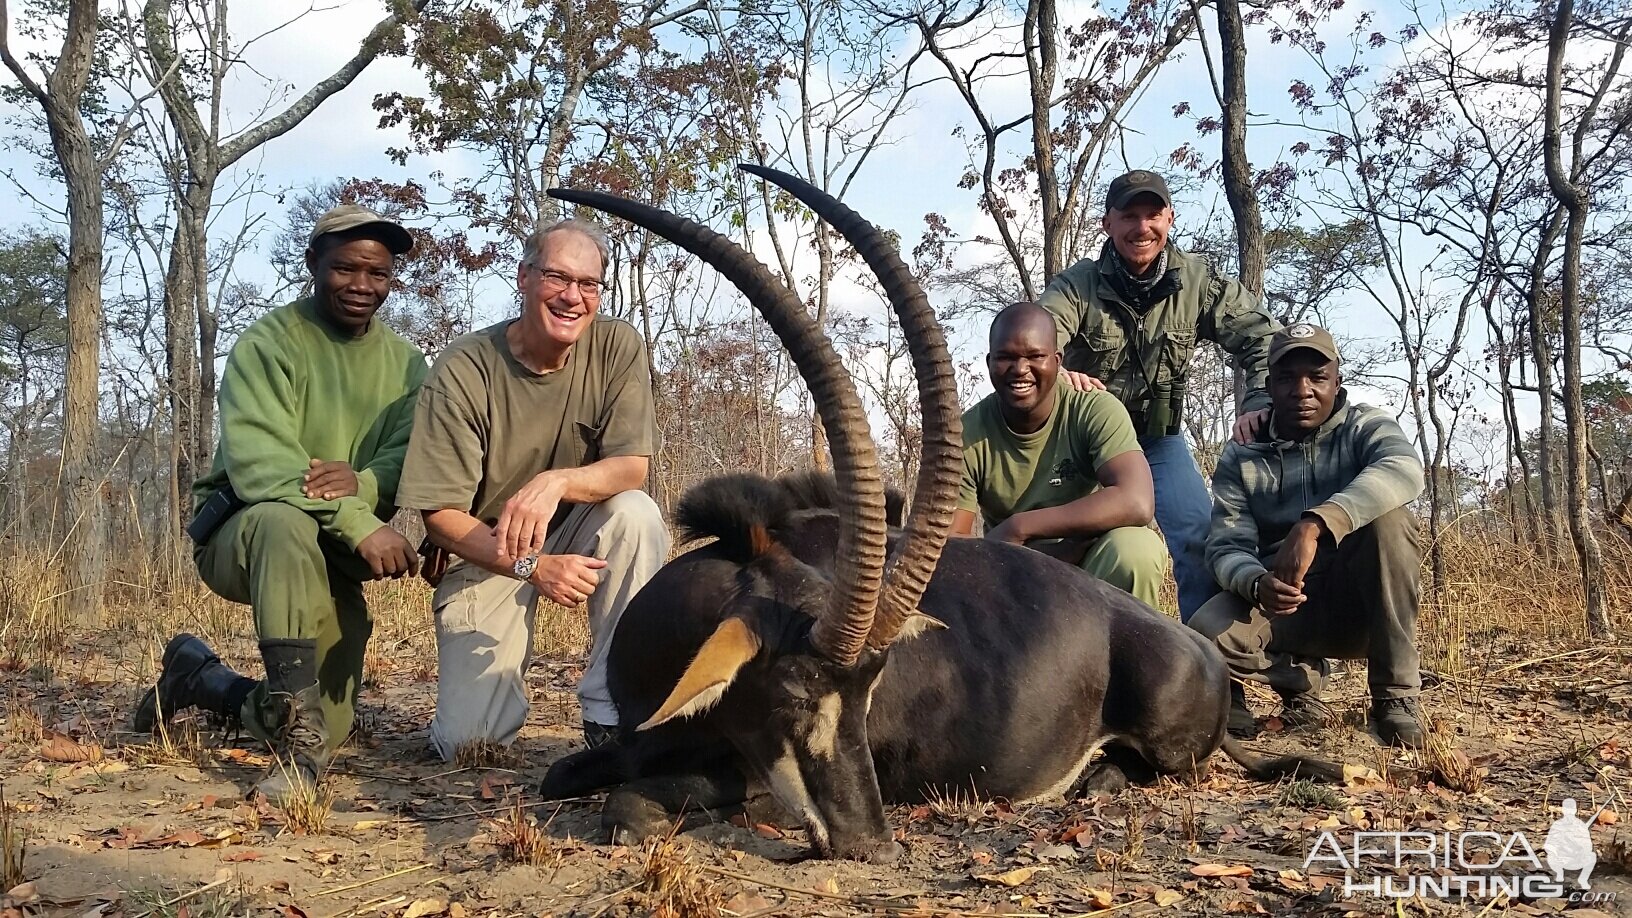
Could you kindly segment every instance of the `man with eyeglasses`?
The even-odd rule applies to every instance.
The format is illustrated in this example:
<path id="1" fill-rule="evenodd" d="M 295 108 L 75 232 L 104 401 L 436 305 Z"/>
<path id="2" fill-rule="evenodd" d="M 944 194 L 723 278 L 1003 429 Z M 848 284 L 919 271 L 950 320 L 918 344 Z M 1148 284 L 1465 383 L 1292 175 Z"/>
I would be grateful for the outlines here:
<path id="1" fill-rule="evenodd" d="M 425 567 L 437 590 L 433 602 L 439 662 L 437 709 L 430 728 L 430 745 L 447 761 L 474 744 L 510 745 L 516 737 L 530 709 L 527 681 L 536 608 L 541 596 L 571 610 L 586 605 L 592 645 L 578 692 L 586 742 L 595 746 L 614 735 L 618 716 L 605 683 L 606 652 L 623 608 L 666 560 L 670 540 L 657 505 L 643 490 L 656 435 L 647 355 L 641 336 L 628 322 L 598 315 L 609 248 L 604 231 L 587 221 L 565 220 L 539 230 L 528 239 L 517 274 L 521 315 L 454 340 L 440 356 L 423 385 L 398 495 L 400 506 L 421 510 L 433 552 Z"/>

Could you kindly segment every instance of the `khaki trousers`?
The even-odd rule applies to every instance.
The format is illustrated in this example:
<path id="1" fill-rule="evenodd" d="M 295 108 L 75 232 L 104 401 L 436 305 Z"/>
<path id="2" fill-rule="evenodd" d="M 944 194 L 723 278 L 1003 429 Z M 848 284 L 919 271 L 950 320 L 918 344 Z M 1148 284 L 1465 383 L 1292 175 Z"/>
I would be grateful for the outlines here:
<path id="1" fill-rule="evenodd" d="M 490 572 L 461 560 L 454 560 L 437 588 L 433 602 L 438 651 L 437 707 L 430 729 L 430 743 L 445 760 L 451 760 L 460 746 L 476 741 L 511 745 L 525 721 L 530 707 L 526 673 L 530 662 L 539 594 L 530 583 Z M 656 503 L 642 491 L 625 491 L 601 503 L 577 505 L 547 538 L 545 554 L 580 554 L 606 560 L 598 585 L 587 601 L 591 648 L 578 694 L 585 721 L 611 726 L 619 720 L 606 683 L 607 653 L 620 616 L 632 598 L 667 560 L 670 538 Z"/>
<path id="2" fill-rule="evenodd" d="M 1421 692 L 1420 661 L 1415 634 L 1419 608 L 1420 542 L 1415 518 L 1403 507 L 1384 514 L 1369 525 L 1350 533 L 1338 547 L 1321 544 L 1305 580 L 1306 605 L 1288 615 L 1271 615 L 1231 592 L 1220 593 L 1203 606 L 1187 624 L 1215 642 L 1235 678 L 1265 683 L 1284 696 L 1322 692 L 1329 669 L 1327 659 L 1363 659 L 1368 661 L 1368 682 L 1372 700 L 1415 697 Z"/>

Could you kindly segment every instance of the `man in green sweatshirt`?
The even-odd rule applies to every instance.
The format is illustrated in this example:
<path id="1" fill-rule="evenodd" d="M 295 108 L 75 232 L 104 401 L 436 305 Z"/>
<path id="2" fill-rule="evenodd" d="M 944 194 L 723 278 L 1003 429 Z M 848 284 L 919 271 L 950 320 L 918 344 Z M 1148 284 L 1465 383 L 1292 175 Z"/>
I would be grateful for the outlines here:
<path id="1" fill-rule="evenodd" d="M 229 354 L 220 388 L 220 435 L 212 469 L 193 486 L 195 560 L 203 580 L 217 595 L 252 607 L 266 677 L 259 681 L 235 673 L 195 636 L 179 634 L 165 648 L 160 676 L 137 708 L 132 727 L 143 733 L 181 709 L 195 706 L 225 716 L 272 746 L 277 754 L 272 772 L 255 787 L 275 803 L 316 785 L 333 751 L 351 732 L 371 622 L 363 593 L 364 581 L 415 573 L 418 561 L 414 546 L 389 526 L 418 391 L 428 367 L 423 353 L 374 317 L 390 291 L 397 257 L 411 250 L 414 240 L 404 228 L 357 205 L 340 205 L 321 216 L 312 232 L 305 258 L 313 279 L 313 295 L 269 312 L 246 329 Z"/>
<path id="2" fill-rule="evenodd" d="M 1268 351 L 1271 416 L 1249 442 L 1228 444 L 1213 477 L 1214 506 L 1205 559 L 1224 591 L 1200 608 L 1188 624 L 1216 642 L 1236 678 L 1267 683 L 1283 697 L 1282 719 L 1290 728 L 1325 723 L 1332 713 L 1320 699 L 1329 658 L 1367 660 L 1373 730 L 1385 745 L 1421 745 L 1419 653 L 1415 641 L 1420 553 L 1416 523 L 1406 506 L 1424 490 L 1424 469 L 1412 444 L 1389 413 L 1350 401 L 1341 384 L 1338 350 L 1327 330 L 1300 323 L 1275 334 Z M 1231 733 L 1249 736 L 1257 729 L 1240 682 L 1232 682 Z"/>

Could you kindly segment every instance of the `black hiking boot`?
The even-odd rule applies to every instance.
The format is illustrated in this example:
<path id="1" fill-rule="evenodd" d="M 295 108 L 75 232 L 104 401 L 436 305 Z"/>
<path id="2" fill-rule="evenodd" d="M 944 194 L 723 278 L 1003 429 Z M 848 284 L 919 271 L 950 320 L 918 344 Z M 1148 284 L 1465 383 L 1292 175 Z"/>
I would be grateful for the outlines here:
<path id="1" fill-rule="evenodd" d="M 1335 722 L 1336 718 L 1335 711 L 1315 694 L 1311 692 L 1301 692 L 1289 695 L 1282 694 L 1282 708 L 1278 715 L 1285 730 L 1289 732 L 1323 728 Z"/>
<path id="2" fill-rule="evenodd" d="M 238 718 L 240 706 L 257 682 L 230 669 L 200 638 L 184 633 L 175 636 L 168 643 L 162 656 L 161 671 L 154 686 L 147 691 L 132 714 L 131 730 L 141 733 L 152 733 L 161 721 L 167 724 L 175 714 L 189 707 L 196 707 L 234 721 Z"/>
<path id="3" fill-rule="evenodd" d="M 1416 697 L 1373 700 L 1369 717 L 1377 736 L 1384 745 L 1413 748 L 1422 747 L 1424 740 L 1420 706 Z"/>
<path id="4" fill-rule="evenodd" d="M 250 792 L 263 794 L 272 805 L 281 807 L 298 795 L 312 795 L 325 772 L 330 757 L 326 724 L 318 678 L 317 644 L 314 640 L 286 639 L 260 642 L 261 651 L 267 670 L 268 702 L 278 708 L 279 726 L 275 733 L 274 760 L 267 776 Z"/>
<path id="5" fill-rule="evenodd" d="M 1256 719 L 1247 703 L 1245 690 L 1243 685 L 1232 680 L 1230 684 L 1230 706 L 1227 724 L 1227 732 L 1232 736 L 1243 739 L 1251 739 L 1256 737 L 1259 731 Z"/>

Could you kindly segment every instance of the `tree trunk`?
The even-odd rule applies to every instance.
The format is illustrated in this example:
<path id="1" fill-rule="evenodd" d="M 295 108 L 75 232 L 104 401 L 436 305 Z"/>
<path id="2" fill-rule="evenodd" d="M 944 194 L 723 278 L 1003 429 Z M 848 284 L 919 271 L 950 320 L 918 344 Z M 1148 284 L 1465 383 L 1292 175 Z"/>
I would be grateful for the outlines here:
<path id="1" fill-rule="evenodd" d="M 1221 42 L 1222 88 L 1222 174 L 1224 187 L 1236 228 L 1240 281 L 1246 289 L 1259 297 L 1263 296 L 1267 257 L 1260 208 L 1246 146 L 1247 89 L 1245 68 L 1247 51 L 1239 0 L 1218 0 L 1217 13 Z M 1246 381 L 1243 369 L 1232 359 L 1234 393 L 1238 412 L 1246 393 Z"/>
<path id="2" fill-rule="evenodd" d="M 1542 551 L 1546 556 L 1555 556 L 1564 543 L 1562 515 L 1559 504 L 1557 480 L 1556 437 L 1553 413 L 1554 390 L 1553 381 L 1553 360 L 1546 280 L 1546 269 L 1553 246 L 1563 225 L 1562 210 L 1554 210 L 1542 232 L 1531 267 L 1527 296 L 1532 356 L 1536 371 L 1536 386 L 1539 405 L 1538 460 L 1542 510 L 1540 524 Z"/>
<path id="3" fill-rule="evenodd" d="M 1057 74 L 1057 43 L 1058 26 L 1055 0 L 1029 0 L 1024 25 L 1031 105 L 1034 166 L 1038 180 L 1043 231 L 1044 277 L 1045 283 L 1063 269 L 1065 222 L 1061 207 L 1050 115 Z"/>
<path id="4" fill-rule="evenodd" d="M 1590 524 L 1587 490 L 1586 421 L 1582 398 L 1580 272 L 1581 248 L 1587 220 L 1588 197 L 1577 176 L 1567 175 L 1563 163 L 1561 116 L 1562 72 L 1573 12 L 1573 0 L 1559 0 L 1549 33 L 1544 136 L 1545 166 L 1550 189 L 1568 214 L 1565 234 L 1561 303 L 1565 414 L 1567 439 L 1566 468 L 1568 524 L 1580 564 L 1588 632 L 1596 638 L 1613 635 L 1605 603 L 1605 581 L 1601 551 Z M 1577 172 L 1581 169 L 1580 140 L 1582 133 L 1578 131 L 1574 161 Z M 1589 112 L 1582 114 L 1583 122 L 1591 117 Z"/>
<path id="5" fill-rule="evenodd" d="M 106 502 L 97 445 L 100 368 L 100 338 L 103 325 L 101 274 L 103 247 L 103 210 L 101 176 L 74 97 L 54 99 L 49 121 L 52 143 L 66 179 L 70 233 L 67 279 L 68 341 L 63 446 L 63 526 L 68 594 L 63 607 L 75 624 L 90 628 L 100 624 L 105 574 Z M 78 27 L 96 30 L 94 2 L 82 0 L 71 7 L 69 30 L 73 30 L 75 11 L 93 21 Z"/>
<path id="6" fill-rule="evenodd" d="M 202 262 L 203 255 L 195 250 L 196 241 L 204 238 L 204 210 L 210 205 L 208 190 L 202 195 L 180 175 L 178 182 L 189 190 L 177 197 L 177 220 L 165 279 L 166 365 L 169 382 L 169 404 L 171 419 L 172 489 L 175 496 L 168 533 L 178 539 L 190 519 L 190 485 L 201 469 L 196 448 L 203 435 L 199 427 L 201 357 L 196 337 L 199 297 L 196 266 Z"/>

